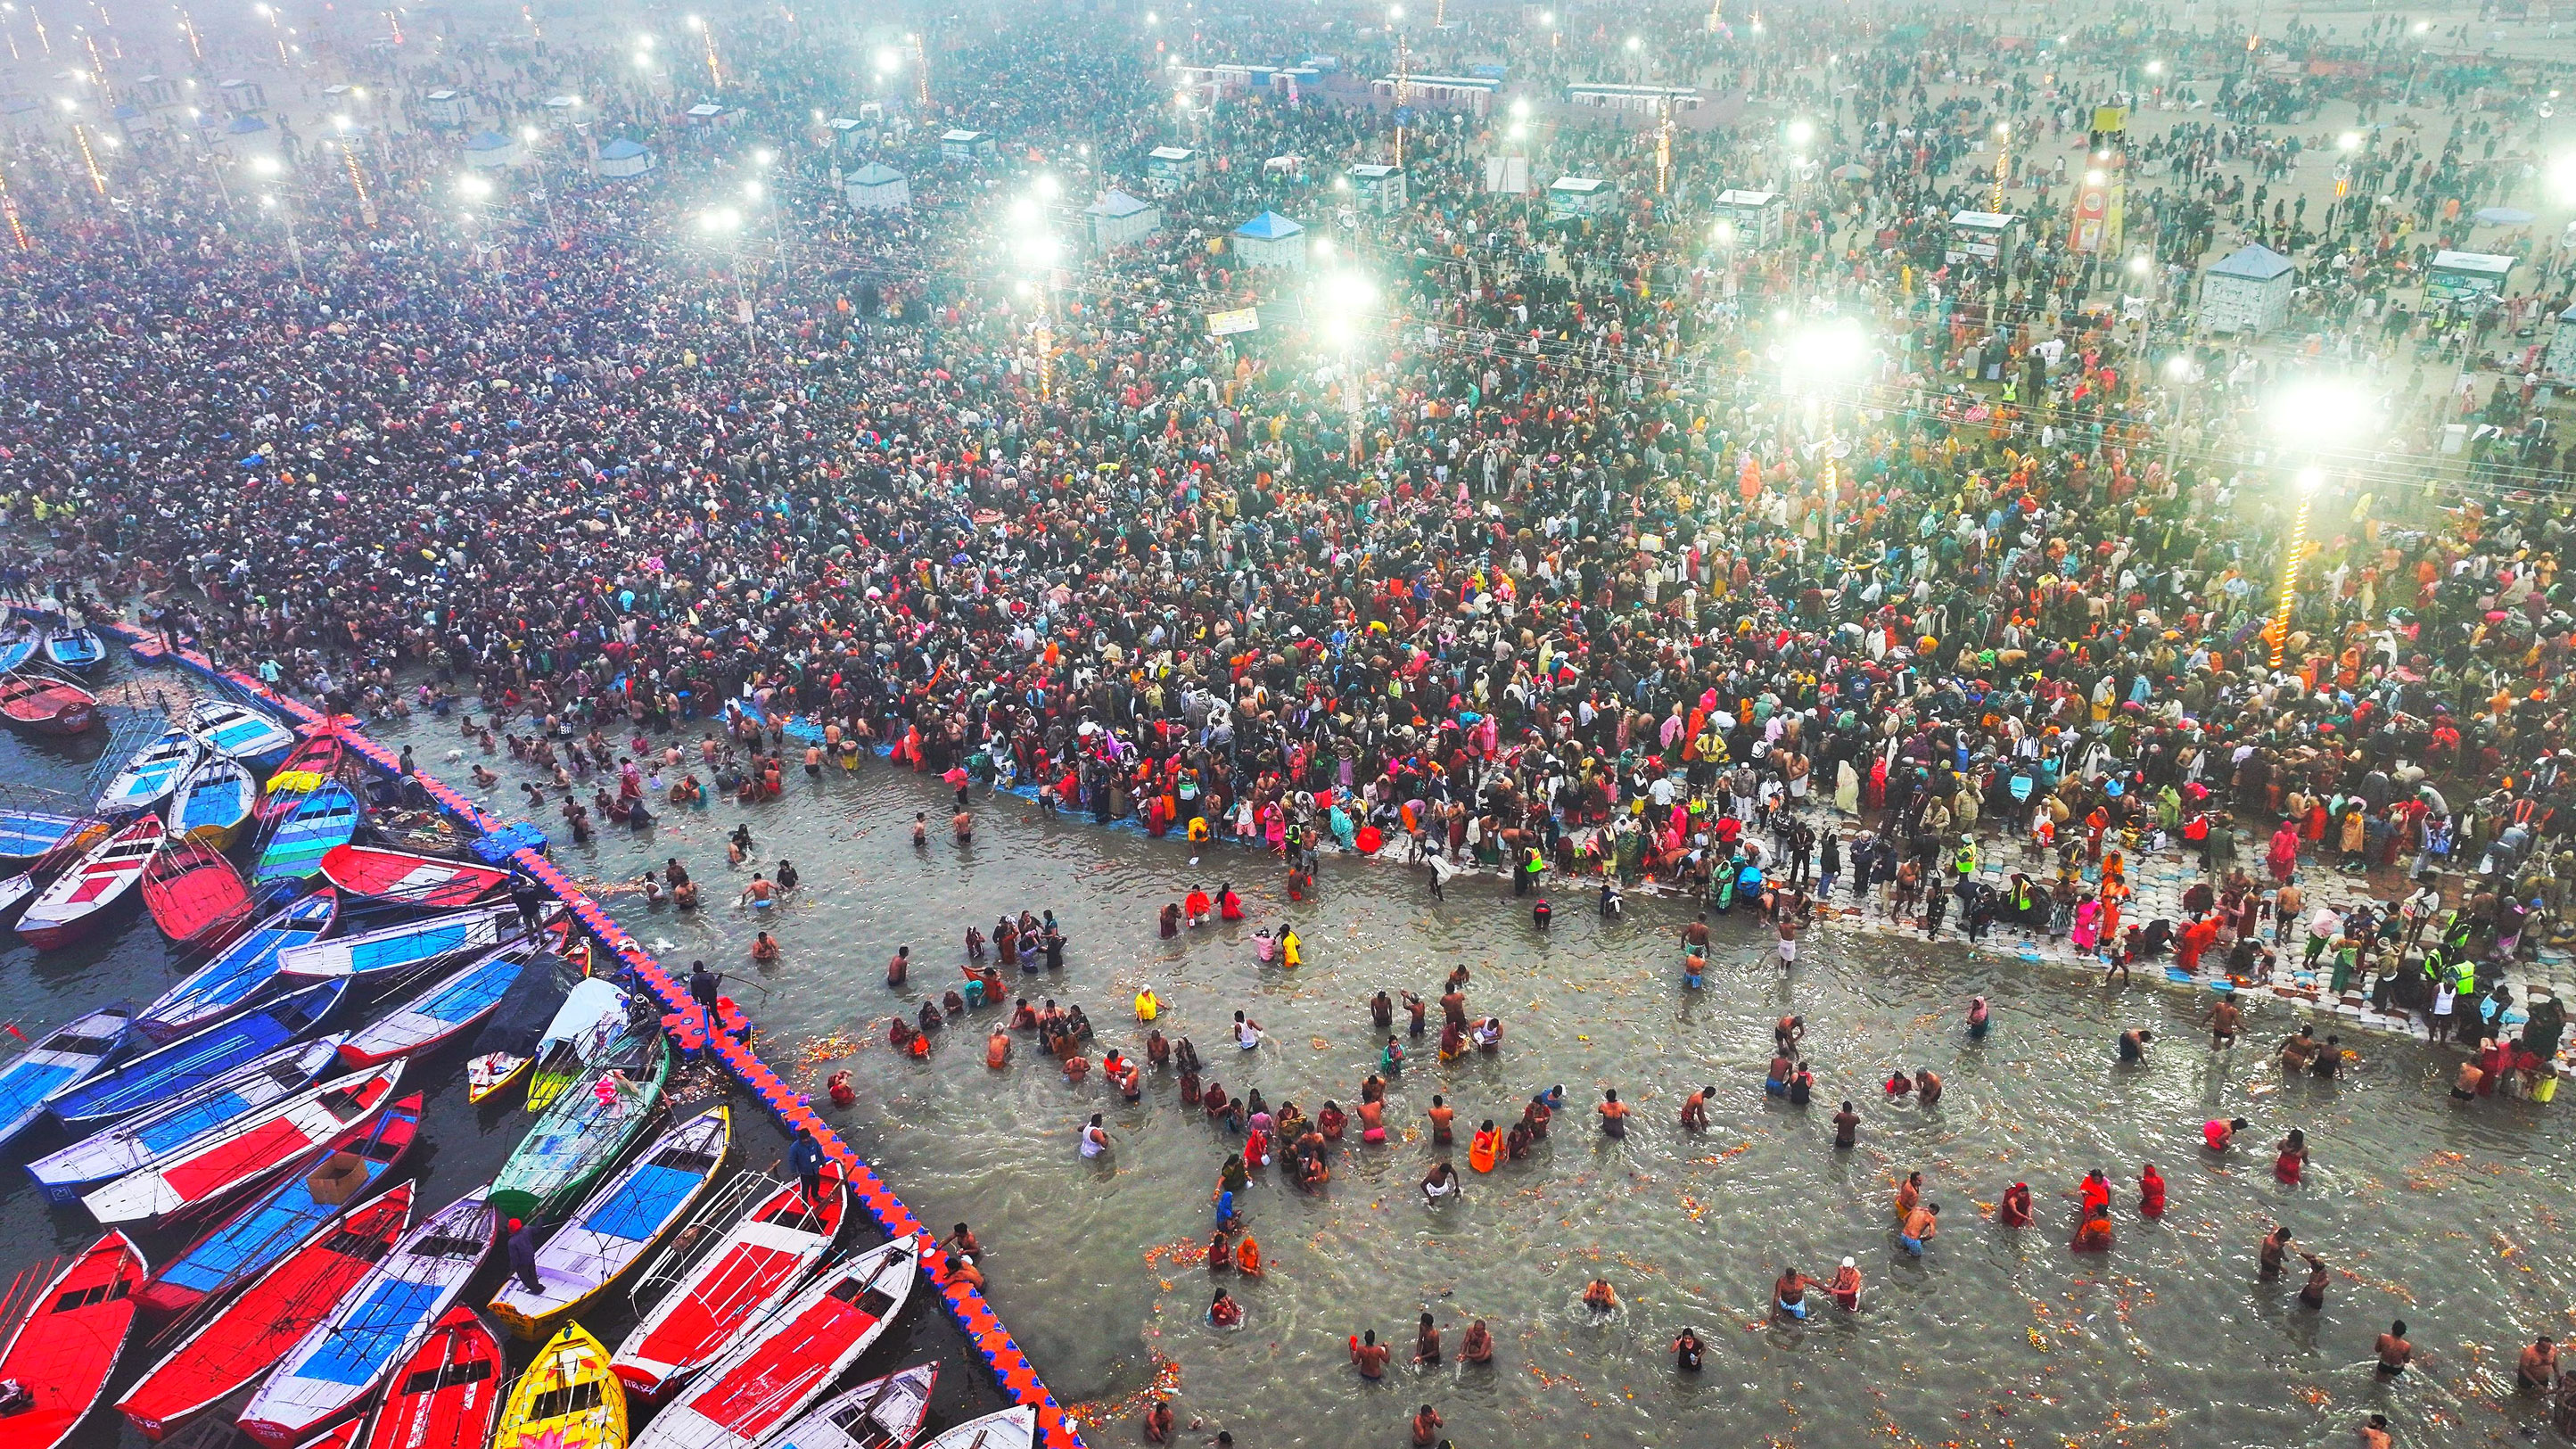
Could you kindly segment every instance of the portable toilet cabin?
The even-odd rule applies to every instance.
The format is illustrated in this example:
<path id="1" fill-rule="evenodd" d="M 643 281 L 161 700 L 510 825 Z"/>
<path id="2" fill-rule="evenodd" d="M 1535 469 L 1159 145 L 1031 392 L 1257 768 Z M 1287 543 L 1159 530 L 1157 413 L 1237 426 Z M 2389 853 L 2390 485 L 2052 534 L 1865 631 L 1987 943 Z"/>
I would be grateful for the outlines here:
<path id="1" fill-rule="evenodd" d="M 952 165 L 972 165 L 991 160 L 996 154 L 996 144 L 986 132 L 963 129 L 952 129 L 943 133 L 940 140 L 940 150 L 943 161 Z"/>
<path id="2" fill-rule="evenodd" d="M 1398 166 L 1379 164 L 1366 164 L 1350 167 L 1348 178 L 1360 204 L 1382 215 L 1398 212 L 1407 204 L 1407 183 L 1404 171 Z"/>
<path id="3" fill-rule="evenodd" d="M 845 176 L 843 190 L 849 205 L 858 210 L 897 210 L 908 206 L 910 197 L 907 177 L 881 162 L 872 162 Z"/>
<path id="4" fill-rule="evenodd" d="M 2022 231 L 2019 215 L 1976 211 L 1961 211 L 1952 216 L 1944 249 L 1945 262 L 1954 265 L 1980 261 L 2001 273 L 2010 272 L 2015 262 Z"/>
<path id="5" fill-rule="evenodd" d="M 1176 190 L 1198 180 L 1204 173 L 1203 157 L 1197 149 L 1174 146 L 1164 146 L 1153 149 L 1148 155 L 1145 169 L 1148 181 L 1156 189 L 1165 192 Z"/>
<path id="6" fill-rule="evenodd" d="M 1138 242 L 1159 230 L 1162 218 L 1159 207 L 1118 189 L 1112 189 L 1084 210 L 1094 249 L 1105 252 Z"/>
<path id="7" fill-rule="evenodd" d="M 1757 190 L 1730 189 L 1721 192 L 1716 199 L 1714 209 L 1718 219 L 1732 227 L 1734 246 L 1756 248 L 1767 246 L 1780 240 L 1784 231 L 1785 205 L 1779 193 Z"/>
<path id="8" fill-rule="evenodd" d="M 2200 323 L 2207 330 L 2260 336 L 2285 321 L 2296 285 L 2296 266 L 2290 259 L 2261 245 L 2246 245 L 2209 267 L 2203 274 L 2199 296 Z"/>
<path id="9" fill-rule="evenodd" d="M 1302 224 L 1266 210 L 1232 231 L 1233 247 L 1247 266 L 1302 270 L 1306 261 L 1308 239 Z"/>
<path id="10" fill-rule="evenodd" d="M 464 94 L 456 90 L 445 88 L 428 93 L 421 100 L 421 119 L 427 125 L 445 128 L 461 128 L 468 122 L 469 100 Z"/>
<path id="11" fill-rule="evenodd" d="M 649 149 L 637 141 L 621 137 L 603 143 L 598 147 L 594 161 L 594 173 L 602 177 L 617 178 L 639 176 L 655 168 L 658 160 Z"/>
<path id="12" fill-rule="evenodd" d="M 247 114 L 267 109 L 264 88 L 259 82 L 242 79 L 222 81 L 218 88 L 221 99 L 226 109 L 236 114 Z"/>
<path id="13" fill-rule="evenodd" d="M 1615 199 L 1615 193 L 1608 183 L 1600 179 L 1565 175 L 1551 183 L 1547 190 L 1547 201 L 1550 221 L 1561 221 L 1607 214 Z"/>
<path id="14" fill-rule="evenodd" d="M 178 103 L 178 88 L 174 82 L 158 74 L 139 77 L 127 90 L 127 97 L 134 104 L 147 111 L 170 107 Z"/>

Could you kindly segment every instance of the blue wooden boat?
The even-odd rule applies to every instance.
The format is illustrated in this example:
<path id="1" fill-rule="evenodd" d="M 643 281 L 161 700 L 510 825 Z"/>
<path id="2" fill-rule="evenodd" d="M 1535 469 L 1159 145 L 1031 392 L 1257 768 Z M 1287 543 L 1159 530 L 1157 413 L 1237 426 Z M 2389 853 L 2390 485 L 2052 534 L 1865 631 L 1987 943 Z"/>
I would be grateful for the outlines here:
<path id="1" fill-rule="evenodd" d="M 389 1370 L 405 1361 L 462 1293 L 500 1236 L 499 1214 L 479 1188 L 413 1228 L 300 1340 L 241 1410 L 238 1423 L 263 1446 L 295 1446 L 366 1401 Z"/>
<path id="2" fill-rule="evenodd" d="M 17 625 L 0 638 L 0 672 L 13 671 L 28 663 L 42 646 L 42 637 L 32 626 Z"/>
<path id="3" fill-rule="evenodd" d="M 536 943 L 524 939 L 499 948 L 435 982 L 382 1017 L 350 1034 L 339 1051 L 343 1062 L 352 1068 L 369 1066 L 391 1058 L 431 1050 L 478 1023 L 496 1009 L 501 998 L 522 975 Z"/>
<path id="4" fill-rule="evenodd" d="M 27 1163 L 26 1170 L 48 1202 L 67 1206 L 78 1202 L 86 1189 L 142 1167 L 163 1153 L 254 1108 L 266 1105 L 310 1086 L 334 1062 L 341 1038 L 328 1034 L 312 1042 L 284 1046 L 101 1132 Z"/>
<path id="5" fill-rule="evenodd" d="M 265 714 L 226 700 L 204 699 L 193 705 L 189 719 L 192 730 L 213 750 L 265 772 L 275 767 L 296 747 L 296 736 L 283 725 Z"/>
<path id="6" fill-rule="evenodd" d="M 305 1242 L 354 1203 L 367 1198 L 416 1138 L 422 1098 L 412 1093 L 361 1126 L 344 1145 L 343 1174 L 329 1182 L 331 1202 L 317 1201 L 308 1174 L 292 1175 L 176 1255 L 138 1296 L 147 1308 L 172 1314 L 248 1280 Z"/>
<path id="7" fill-rule="evenodd" d="M 697 1199 L 722 1170 L 729 1142 L 729 1113 L 719 1104 L 670 1129 L 620 1172 L 602 1182 L 537 1250 L 535 1275 L 540 1287 L 532 1290 L 516 1279 L 506 1282 L 489 1304 L 497 1316 L 522 1338 L 539 1339 L 547 1327 L 593 1303 L 606 1287 L 638 1262 L 663 1235 L 677 1228 Z"/>
<path id="8" fill-rule="evenodd" d="M 519 917 L 516 907 L 505 904 L 408 921 L 357 935 L 330 938 L 282 950 L 280 970 L 284 976 L 338 979 L 380 978 L 391 974 L 422 971 L 497 947 L 519 933 Z"/>
<path id="9" fill-rule="evenodd" d="M 90 1079 L 127 1042 L 135 1017 L 129 1005 L 120 1002 L 89 1012 L 43 1036 L 28 1049 L 0 1067 L 0 1144 L 8 1143 L 44 1113 L 48 1099 Z"/>
<path id="10" fill-rule="evenodd" d="M 277 976 L 281 950 L 321 938 L 331 928 L 340 902 L 336 891 L 326 887 L 279 910 L 228 945 L 219 955 L 169 988 L 141 1011 L 140 1030 L 153 1041 L 166 1043 L 230 1014 L 267 987 Z"/>
<path id="11" fill-rule="evenodd" d="M 87 822 L 84 818 L 24 810 L 0 810 L 0 860 L 25 861 L 41 857 L 61 843 Z"/>
<path id="12" fill-rule="evenodd" d="M 203 757 L 205 748 L 185 730 L 171 728 L 142 747 L 102 790 L 95 813 L 113 818 L 153 808 L 170 797 Z"/>
<path id="13" fill-rule="evenodd" d="M 155 1050 L 55 1096 L 47 1109 L 68 1128 L 84 1132 L 144 1109 L 225 1074 L 314 1030 L 336 1005 L 348 983 L 334 980 L 296 991 Z"/>
<path id="14" fill-rule="evenodd" d="M 272 830 L 252 871 L 253 888 L 277 880 L 309 880 L 319 874 L 321 858 L 331 850 L 352 840 L 360 824 L 361 808 L 356 795 L 346 786 L 334 780 L 315 789 Z"/>
<path id="15" fill-rule="evenodd" d="M 244 763 L 220 753 L 209 753 L 181 780 L 171 807 L 169 832 L 174 838 L 199 840 L 217 852 L 228 848 L 251 817 L 260 791 Z"/>
<path id="16" fill-rule="evenodd" d="M 99 635 L 89 628 L 58 628 L 49 633 L 44 644 L 45 655 L 56 666 L 72 672 L 85 674 L 103 664 L 106 654 L 105 647 Z"/>

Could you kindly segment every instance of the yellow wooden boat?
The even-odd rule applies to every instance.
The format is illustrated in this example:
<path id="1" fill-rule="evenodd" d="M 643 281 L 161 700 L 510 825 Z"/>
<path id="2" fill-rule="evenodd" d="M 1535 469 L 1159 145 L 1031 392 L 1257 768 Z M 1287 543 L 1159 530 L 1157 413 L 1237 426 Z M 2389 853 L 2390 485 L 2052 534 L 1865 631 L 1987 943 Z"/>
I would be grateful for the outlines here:
<path id="1" fill-rule="evenodd" d="M 511 1387 L 500 1416 L 492 1449 L 624 1449 L 628 1441 L 627 1407 L 623 1390 L 610 1366 L 610 1355 L 598 1340 L 577 1324 L 568 1324 L 552 1338 Z"/>
<path id="2" fill-rule="evenodd" d="M 488 1053 L 469 1060 L 467 1074 L 470 1105 L 478 1105 L 516 1080 L 531 1063 L 532 1058 L 502 1053 Z"/>

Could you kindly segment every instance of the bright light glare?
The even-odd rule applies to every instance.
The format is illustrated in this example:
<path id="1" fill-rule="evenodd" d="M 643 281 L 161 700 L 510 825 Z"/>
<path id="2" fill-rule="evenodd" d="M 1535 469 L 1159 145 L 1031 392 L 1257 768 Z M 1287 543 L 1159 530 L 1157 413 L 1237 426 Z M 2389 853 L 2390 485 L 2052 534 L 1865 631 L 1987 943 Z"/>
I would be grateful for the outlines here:
<path id="1" fill-rule="evenodd" d="M 2143 255 L 2132 256 L 2129 265 L 2129 270 L 2134 274 L 2142 277 L 2147 275 L 2152 267 L 2148 258 Z"/>
<path id="2" fill-rule="evenodd" d="M 1721 246 L 1732 246 L 1736 238 L 1736 229 L 1730 221 L 1720 220 L 1712 227 L 1712 241 Z"/>
<path id="3" fill-rule="evenodd" d="M 775 161 L 775 153 L 769 148 L 763 147 L 755 149 L 752 153 L 752 159 L 757 166 L 767 167 Z"/>
<path id="4" fill-rule="evenodd" d="M 2317 449 L 2354 440 L 2375 432 L 2378 419 L 2370 395 L 2351 381 L 2321 378 L 2294 382 L 2282 391 L 2267 410 L 2268 427 L 2282 442 L 2296 448 Z"/>
<path id="5" fill-rule="evenodd" d="M 1785 376 L 1792 387 L 1801 390 L 1824 389 L 1855 375 L 1869 354 L 1867 340 L 1857 320 L 1838 318 L 1813 324 L 1789 336 L 1783 349 L 1782 359 Z"/>
<path id="6" fill-rule="evenodd" d="M 2325 478 L 2322 470 L 2314 467 L 2307 467 L 2299 470 L 2294 476 L 2293 482 L 2296 489 L 2301 495 L 2312 495 L 2323 485 Z"/>
<path id="7" fill-rule="evenodd" d="M 1510 105 L 1508 112 L 1513 120 L 1526 120 L 1531 113 L 1531 107 L 1526 98 L 1516 98 Z"/>
<path id="8" fill-rule="evenodd" d="M 728 232 L 738 229 L 741 224 L 741 213 L 733 207 L 711 208 L 700 215 L 699 222 L 702 229 L 711 232 Z"/>
<path id="9" fill-rule="evenodd" d="M 755 180 L 745 183 L 744 192 L 747 199 L 757 202 L 763 198 L 764 188 L 761 183 Z"/>
<path id="10" fill-rule="evenodd" d="M 1793 147 L 1803 148 L 1812 143 L 1816 135 L 1816 129 L 1812 123 L 1802 118 L 1789 123 L 1786 132 L 1786 138 Z"/>
<path id="11" fill-rule="evenodd" d="M 2145 67 L 2145 72 L 2150 76 L 2160 76 L 2164 70 L 2164 64 L 2160 61 L 2150 61 Z"/>
<path id="12" fill-rule="evenodd" d="M 2552 190 L 2563 200 L 2576 199 L 2576 152 L 2551 162 L 2548 174 Z"/>
<path id="13" fill-rule="evenodd" d="M 1060 197 L 1063 189 L 1060 181 L 1051 174 L 1040 174 L 1033 184 L 1033 190 L 1041 201 L 1052 202 Z"/>
<path id="14" fill-rule="evenodd" d="M 535 143 L 539 138 L 540 134 L 537 128 L 533 125 L 521 127 L 521 138 L 528 143 Z"/>
<path id="15" fill-rule="evenodd" d="M 1514 141 L 1526 139 L 1528 133 L 1528 126 L 1521 122 L 1515 122 L 1507 128 L 1507 138 Z"/>
<path id="16" fill-rule="evenodd" d="M 1034 224 L 1040 217 L 1040 206 L 1034 198 L 1022 197 L 1012 202 L 1008 209 L 1008 218 L 1014 225 L 1023 227 Z"/>
<path id="17" fill-rule="evenodd" d="M 2339 135 L 2337 143 L 2338 149 L 2347 152 L 2358 150 L 2364 139 L 2358 131 L 2348 131 Z"/>
<path id="18" fill-rule="evenodd" d="M 1378 287 L 1363 273 L 1345 270 L 1327 274 L 1317 285 L 1317 299 L 1321 307 L 1323 330 L 1335 342 L 1348 342 L 1354 334 L 1357 315 L 1375 306 L 1379 297 Z"/>
<path id="19" fill-rule="evenodd" d="M 469 200 L 478 200 L 488 196 L 492 190 L 492 184 L 483 177 L 469 175 L 459 179 L 457 186 L 458 193 Z"/>
<path id="20" fill-rule="evenodd" d="M 283 169 L 277 158 L 270 156 L 260 156 L 253 159 L 252 168 L 256 173 L 265 176 L 274 176 Z"/>
<path id="21" fill-rule="evenodd" d="M 873 62 L 875 70 L 880 74 L 888 74 L 898 69 L 901 63 L 901 58 L 898 52 L 891 48 L 881 48 L 875 52 Z"/>
<path id="22" fill-rule="evenodd" d="M 1061 255 L 1061 245 L 1055 237 L 1042 231 L 1020 237 L 1014 241 L 1014 252 L 1023 266 L 1038 269 L 1053 267 Z"/>
<path id="23" fill-rule="evenodd" d="M 2188 380 L 2192 370 L 2191 358 L 2183 354 L 2177 354 L 2166 359 L 2162 369 L 2168 379 L 2178 382 Z"/>
<path id="24" fill-rule="evenodd" d="M 700 17 L 694 14 L 685 17 L 685 23 L 691 31 L 704 31 L 706 22 Z"/>

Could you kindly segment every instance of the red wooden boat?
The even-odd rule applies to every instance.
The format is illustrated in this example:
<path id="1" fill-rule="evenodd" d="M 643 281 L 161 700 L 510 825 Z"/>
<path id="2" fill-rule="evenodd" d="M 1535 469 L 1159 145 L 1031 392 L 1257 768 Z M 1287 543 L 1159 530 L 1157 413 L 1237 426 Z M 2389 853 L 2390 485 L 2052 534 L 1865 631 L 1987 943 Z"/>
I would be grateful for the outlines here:
<path id="1" fill-rule="evenodd" d="M 198 840 L 171 840 L 150 860 L 139 883 L 146 907 L 165 936 L 184 950 L 208 950 L 227 942 L 249 921 L 255 906 L 237 870 L 226 857 Z"/>
<path id="2" fill-rule="evenodd" d="M 133 1327 L 138 1312 L 132 1294 L 148 1274 L 142 1255 L 122 1232 L 110 1232 L 69 1265 L 43 1292 L 0 1352 L 0 1380 L 14 1381 L 33 1397 L 32 1406 L 0 1420 L 0 1441 L 13 1449 L 51 1449 L 65 1441 L 96 1404 Z"/>
<path id="3" fill-rule="evenodd" d="M 362 1449 L 416 1449 L 432 1445 L 477 1446 L 487 1443 L 502 1399 L 505 1377 L 500 1340 L 478 1310 L 459 1304 L 442 1317 L 412 1356 L 398 1368 Z"/>
<path id="4" fill-rule="evenodd" d="M 48 675 L 25 673 L 12 673 L 0 677 L 0 720 L 42 734 L 69 736 L 85 732 L 100 719 L 97 697 L 75 683 Z"/>
<path id="5" fill-rule="evenodd" d="M 451 907 L 469 905 L 508 886 L 511 872 L 457 860 L 431 857 L 373 847 L 342 844 L 325 853 L 318 865 L 324 877 L 347 894 L 420 906 Z"/>
<path id="6" fill-rule="evenodd" d="M 792 1422 L 884 1333 L 901 1311 L 917 1276 L 917 1244 L 899 1239 L 858 1256 L 825 1274 L 736 1343 L 650 1422 L 631 1449 L 754 1449 Z"/>
<path id="7" fill-rule="evenodd" d="M 293 812 L 312 791 L 336 776 L 345 754 L 345 745 L 334 725 L 324 725 L 294 748 L 267 779 L 266 792 L 256 810 L 256 819 L 265 826 Z"/>
<path id="8" fill-rule="evenodd" d="M 788 1296 L 829 1249 L 840 1229 L 848 1200 L 837 1163 L 824 1166 L 825 1191 L 819 1204 L 807 1198 L 800 1183 L 783 1184 L 723 1231 L 725 1235 L 640 1319 L 612 1359 L 612 1368 L 634 1393 L 649 1397 L 726 1351 L 750 1322 L 769 1313 Z"/>
<path id="9" fill-rule="evenodd" d="M 17 926 L 18 933 L 37 949 L 53 949 L 81 938 L 128 898 L 166 833 L 158 814 L 146 814 L 102 842 L 45 887 L 28 906 Z"/>
<path id="10" fill-rule="evenodd" d="M 156 1440 L 267 1372 L 364 1277 L 407 1227 L 414 1185 L 406 1181 L 327 1226 L 259 1277 L 153 1367 L 115 1406 L 147 1437 Z"/>

